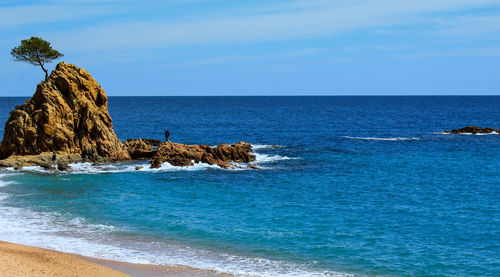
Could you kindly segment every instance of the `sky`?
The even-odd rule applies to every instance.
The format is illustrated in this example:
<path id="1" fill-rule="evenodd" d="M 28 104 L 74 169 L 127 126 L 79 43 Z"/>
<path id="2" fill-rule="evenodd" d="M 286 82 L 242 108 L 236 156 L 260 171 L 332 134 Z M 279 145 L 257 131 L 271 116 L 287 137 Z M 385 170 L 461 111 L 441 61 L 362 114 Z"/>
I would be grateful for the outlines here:
<path id="1" fill-rule="evenodd" d="M 10 51 L 24 39 L 34 36 L 42 37 L 65 56 L 47 66 L 51 71 L 59 61 L 72 63 L 89 71 L 110 96 L 251 95 L 500 95 L 500 0 L 208 0 L 102 0 L 48 0 L 42 1 L 0 0 L 0 96 L 31 96 L 44 75 L 41 69 L 30 64 L 13 61 Z"/>

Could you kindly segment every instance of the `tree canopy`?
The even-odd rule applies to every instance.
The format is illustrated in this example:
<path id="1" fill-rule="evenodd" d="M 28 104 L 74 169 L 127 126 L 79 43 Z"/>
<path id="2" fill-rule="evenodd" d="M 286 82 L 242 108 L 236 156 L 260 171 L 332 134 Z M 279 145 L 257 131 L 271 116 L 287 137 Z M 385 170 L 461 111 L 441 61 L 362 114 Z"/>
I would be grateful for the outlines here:
<path id="1" fill-rule="evenodd" d="M 39 37 L 32 37 L 29 39 L 22 40 L 20 45 L 12 49 L 11 54 L 14 58 L 15 61 L 19 61 L 26 62 L 31 64 L 40 66 L 45 73 L 45 81 L 48 77 L 48 72 L 46 68 L 45 70 L 44 64 L 52 62 L 54 60 L 63 56 L 64 55 L 51 47 L 49 42 L 46 41 Z"/>

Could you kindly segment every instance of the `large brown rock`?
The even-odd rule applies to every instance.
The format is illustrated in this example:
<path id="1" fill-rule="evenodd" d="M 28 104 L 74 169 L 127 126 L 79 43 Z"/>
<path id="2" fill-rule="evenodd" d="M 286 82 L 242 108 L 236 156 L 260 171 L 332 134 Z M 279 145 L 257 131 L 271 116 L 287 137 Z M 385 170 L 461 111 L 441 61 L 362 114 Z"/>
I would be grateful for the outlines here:
<path id="1" fill-rule="evenodd" d="M 12 167 L 16 168 L 16 165 L 25 166 L 37 165 L 46 168 L 48 168 L 54 165 L 52 161 L 52 153 L 46 152 L 38 155 L 13 155 L 7 158 L 0 161 L 0 167 Z M 65 166 L 70 163 L 83 162 L 84 160 L 80 154 L 73 153 L 73 154 L 57 154 L 56 164 L 60 167 Z"/>
<path id="2" fill-rule="evenodd" d="M 89 153 L 111 161 L 126 160 L 130 159 L 128 152 L 124 149 L 113 130 L 112 120 L 108 112 L 106 93 L 88 72 L 71 64 L 60 62 L 47 80 L 39 84 L 32 98 L 11 112 L 5 127 L 4 137 L 0 147 L 0 160 L 13 155 L 36 155 L 46 152 L 56 151 L 60 153 Z"/>
<path id="3" fill-rule="evenodd" d="M 151 160 L 151 168 L 159 168 L 163 163 L 167 162 L 175 166 L 191 166 L 195 163 L 203 162 L 211 165 L 215 164 L 224 168 L 228 168 L 231 162 L 247 163 L 255 160 L 255 155 L 251 153 L 253 149 L 249 143 L 239 142 L 230 146 L 226 144 L 221 144 L 213 148 L 206 145 L 190 145 L 175 143 L 169 141 L 164 143 L 163 143 L 158 147 L 158 151 Z"/>
<path id="4" fill-rule="evenodd" d="M 445 133 L 456 134 L 462 134 L 466 133 L 473 134 L 485 134 L 495 132 L 500 133 L 500 129 L 498 130 L 495 129 L 490 127 L 486 128 L 479 127 L 475 126 L 467 126 L 469 127 L 465 127 L 458 129 L 452 130 L 451 132 L 449 131 L 445 131 Z"/>
<path id="5" fill-rule="evenodd" d="M 158 147 L 162 142 L 158 140 L 148 139 L 144 139 L 138 138 L 140 139 L 129 139 L 124 142 L 124 146 L 127 150 L 129 154 L 132 159 L 151 159 L 158 151 L 152 147 Z"/>

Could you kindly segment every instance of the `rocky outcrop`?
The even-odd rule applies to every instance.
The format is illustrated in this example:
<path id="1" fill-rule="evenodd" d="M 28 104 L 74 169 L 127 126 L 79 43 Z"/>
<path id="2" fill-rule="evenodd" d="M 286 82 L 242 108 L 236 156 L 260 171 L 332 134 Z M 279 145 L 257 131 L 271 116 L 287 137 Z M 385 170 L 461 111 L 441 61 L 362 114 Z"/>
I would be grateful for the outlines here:
<path id="1" fill-rule="evenodd" d="M 43 153 L 56 151 L 60 154 L 83 154 L 83 159 L 110 161 L 129 160 L 130 156 L 116 136 L 114 132 L 111 118 L 108 112 L 107 97 L 104 91 L 88 72 L 71 64 L 60 62 L 47 80 L 39 84 L 33 97 L 22 105 L 18 106 L 12 111 L 6 124 L 3 140 L 0 147 L 0 159 L 4 159 L 12 155 L 38 155 Z"/>
<path id="2" fill-rule="evenodd" d="M 69 163 L 84 162 L 80 154 L 61 154 L 57 156 L 56 165 L 52 161 L 52 153 L 46 152 L 38 155 L 22 155 L 24 156 L 12 155 L 6 159 L 0 160 L 0 167 L 8 167 L 21 168 L 24 166 L 36 165 L 40 166 L 44 168 L 53 168 L 55 165 L 58 168 L 62 169 L 65 168 L 66 170 Z"/>
<path id="3" fill-rule="evenodd" d="M 474 126 L 470 126 L 468 127 L 464 127 L 460 129 L 455 129 L 451 131 L 445 131 L 445 133 L 454 134 L 486 134 L 496 132 L 496 133 L 500 133 L 500 129 L 496 129 L 488 127 L 489 128 L 485 128 Z"/>
<path id="4" fill-rule="evenodd" d="M 255 155 L 251 153 L 253 149 L 249 143 L 239 142 L 230 146 L 226 144 L 221 144 L 213 148 L 206 145 L 190 145 L 175 143 L 169 141 L 161 144 L 158 148 L 157 152 L 151 160 L 151 168 L 159 168 L 163 163 L 167 162 L 175 166 L 191 166 L 195 163 L 203 162 L 211 165 L 215 164 L 223 168 L 230 168 L 231 162 L 244 163 L 248 163 L 255 160 Z"/>
<path id="5" fill-rule="evenodd" d="M 234 166 L 233 162 L 240 163 L 248 163 L 255 160 L 250 143 L 240 142 L 232 145 L 222 144 L 212 148 L 206 145 L 191 145 L 148 139 L 130 139 L 122 143 L 117 139 L 108 110 L 107 97 L 104 91 L 88 72 L 71 64 L 62 63 L 58 64 L 47 80 L 39 84 L 32 98 L 13 110 L 5 126 L 4 136 L 0 146 L 0 166 L 19 168 L 28 165 L 38 165 L 51 170 L 69 170 L 68 163 L 91 161 L 95 163 L 144 159 L 151 159 L 151 167 L 156 168 L 167 162 L 175 166 L 188 166 L 201 162 L 226 168 Z M 56 153 L 56 162 L 52 161 L 53 153 Z M 247 165 L 251 168 L 258 168 L 253 165 Z"/>
<path id="6" fill-rule="evenodd" d="M 151 159 L 158 152 L 157 148 L 162 142 L 158 140 L 148 139 L 144 139 L 138 138 L 140 139 L 129 139 L 124 143 L 124 147 L 127 149 L 128 153 L 132 159 Z"/>

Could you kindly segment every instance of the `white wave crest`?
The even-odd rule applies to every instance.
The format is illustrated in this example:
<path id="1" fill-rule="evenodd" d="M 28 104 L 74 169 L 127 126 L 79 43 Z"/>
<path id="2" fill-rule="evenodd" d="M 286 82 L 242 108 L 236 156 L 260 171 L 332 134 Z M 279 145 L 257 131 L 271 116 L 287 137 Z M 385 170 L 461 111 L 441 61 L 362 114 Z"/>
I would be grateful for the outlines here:
<path id="1" fill-rule="evenodd" d="M 215 169 L 219 169 L 221 168 L 216 165 L 210 165 L 202 162 L 196 163 L 195 162 L 193 166 L 174 166 L 167 162 L 166 162 L 162 164 L 160 168 L 150 168 L 148 164 L 148 166 L 141 169 L 139 170 L 142 171 L 156 172 L 175 171 L 196 171 L 210 169 L 210 168 Z"/>
<path id="2" fill-rule="evenodd" d="M 132 172 L 136 171 L 143 172 L 161 172 L 184 171 L 198 171 L 210 169 L 221 170 L 247 170 L 249 169 L 246 164 L 240 163 L 233 163 L 237 167 L 225 169 L 215 165 L 210 165 L 202 162 L 196 163 L 192 166 L 174 166 L 167 162 L 163 163 L 160 168 L 151 168 L 149 162 L 145 161 L 144 162 L 126 163 L 121 163 L 97 165 L 88 162 L 82 163 L 75 163 L 69 164 L 71 170 L 66 173 L 76 174 L 94 174 L 111 173 Z M 298 158 L 276 155 L 266 154 L 254 152 L 256 159 L 253 163 L 258 164 L 272 163 L 277 161 L 297 159 Z M 32 171 L 49 172 L 40 167 L 31 167 L 30 170 Z"/>
<path id="3" fill-rule="evenodd" d="M 0 180 L 0 187 L 3 187 L 11 184 L 15 182 L 10 181 L 6 181 Z"/>
<path id="4" fill-rule="evenodd" d="M 248 169 L 246 164 L 235 163 L 236 167 L 225 169 L 215 165 L 210 165 L 202 162 L 196 163 L 192 166 L 174 166 L 167 162 L 163 163 L 160 168 L 151 168 L 149 162 L 127 163 L 120 163 L 96 165 L 89 162 L 83 162 L 79 163 L 74 163 L 68 164 L 71 170 L 65 171 L 50 171 L 38 166 L 27 166 L 20 170 L 16 170 L 13 168 L 7 168 L 8 171 L 17 172 L 35 173 L 54 174 L 60 175 L 63 174 L 105 174 L 131 172 L 162 172 L 185 171 L 198 171 L 210 169 L 227 170 L 243 170 Z M 1 181 L 0 186 L 2 186 Z"/>
<path id="5" fill-rule="evenodd" d="M 162 265 L 185 266 L 238 276 L 281 276 L 285 277 L 318 276 L 352 276 L 344 273 L 327 270 L 317 270 L 312 267 L 314 263 L 306 265 L 284 261 L 238 255 L 174 244 L 163 241 L 153 241 L 149 239 L 138 239 L 136 235 L 126 236 L 127 230 L 116 226 L 92 222 L 80 217 L 69 218 L 57 212 L 41 212 L 17 207 L 7 206 L 2 200 L 9 196 L 4 193 L 0 193 L 0 238 L 7 241 L 61 251 L 69 252 L 94 257 L 134 263 Z M 72 164 L 72 168 L 81 172 L 96 170 L 92 164 Z M 292 158 L 273 155 L 259 154 L 259 161 L 271 161 Z M 135 170 L 135 164 L 115 164 L 115 170 Z M 146 171 L 179 170 L 179 168 L 166 164 L 159 169 L 141 168 Z M 193 167 L 211 168 L 216 167 L 203 164 L 198 164 Z M 17 174 L 10 173 L 0 176 L 0 181 L 6 176 Z M 191 170 L 188 166 L 183 169 Z"/>
<path id="6" fill-rule="evenodd" d="M 64 220 L 62 215 L 55 212 L 38 212 L 20 208 L 0 205 L 0 237 L 4 240 L 14 243 L 23 244 L 99 258 L 141 264 L 184 266 L 239 276 L 313 276 L 351 276 L 353 275 L 327 270 L 319 271 L 304 265 L 283 261 L 229 254 L 161 241 L 155 241 L 140 239 L 136 239 L 136 235 L 126 236 L 123 230 L 112 225 L 89 223 L 86 219 L 78 218 Z M 14 221 L 12 215 L 16 215 Z M 120 235 L 114 233 L 119 231 Z"/>
<path id="7" fill-rule="evenodd" d="M 4 173 L 0 173 L 0 187 L 3 187 L 17 182 L 11 181 L 2 180 L 4 179 L 4 178 L 12 175 L 13 174 Z"/>
<path id="8" fill-rule="evenodd" d="M 4 169 L 7 171 L 11 171 L 10 172 L 16 171 L 27 172 L 49 172 L 49 171 L 40 166 L 22 166 L 24 167 L 20 170 L 16 170 L 12 167 L 8 167 Z"/>
<path id="9" fill-rule="evenodd" d="M 284 148 L 286 146 L 280 145 L 274 145 L 258 144 L 251 144 L 253 150 L 268 149 Z"/>
<path id="10" fill-rule="evenodd" d="M 359 140 L 364 140 L 383 141 L 405 141 L 420 140 L 420 138 L 414 137 L 358 137 L 344 136 L 344 138 Z"/>
<path id="11" fill-rule="evenodd" d="M 38 173 L 55 174 L 101 174 L 114 173 L 133 172 L 137 171 L 142 172 L 159 172 L 182 171 L 197 171 L 210 169 L 227 170 L 247 170 L 249 169 L 247 165 L 243 163 L 232 163 L 236 166 L 225 169 L 215 165 L 211 165 L 204 163 L 196 163 L 192 166 L 174 166 L 167 162 L 162 164 L 161 168 L 150 168 L 150 163 L 147 161 L 143 161 L 139 162 L 119 163 L 99 164 L 95 164 L 88 162 L 68 163 L 70 170 L 66 171 L 53 171 L 47 170 L 40 166 L 25 166 L 19 171 L 24 172 Z M 290 157 L 273 154 L 258 153 L 258 150 L 268 149 L 282 148 L 286 146 L 277 145 L 253 144 L 252 146 L 255 151 L 256 160 L 252 163 L 261 165 L 262 164 L 271 163 L 284 160 L 288 160 L 299 159 L 295 157 Z M 17 170 L 11 167 L 5 170 L 12 172 Z M 263 169 L 267 169 L 265 167 L 259 166 Z"/>
<path id="12" fill-rule="evenodd" d="M 259 153 L 254 153 L 256 157 L 255 164 L 259 164 L 272 163 L 277 161 L 288 160 L 292 160 L 297 159 L 299 158 L 293 157 L 284 156 L 267 154 Z"/>

